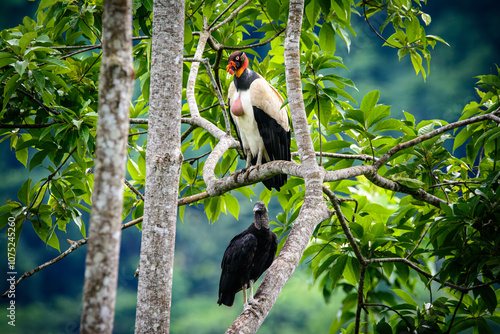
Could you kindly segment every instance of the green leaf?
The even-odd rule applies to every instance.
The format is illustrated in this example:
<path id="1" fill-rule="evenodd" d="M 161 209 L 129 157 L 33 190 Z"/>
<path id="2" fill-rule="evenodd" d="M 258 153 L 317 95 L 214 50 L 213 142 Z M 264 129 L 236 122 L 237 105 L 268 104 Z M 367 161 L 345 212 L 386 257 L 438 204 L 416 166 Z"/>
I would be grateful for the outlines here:
<path id="1" fill-rule="evenodd" d="M 25 51 L 24 55 L 25 59 L 31 52 L 36 52 L 34 51 L 41 52 L 39 51 L 50 53 L 57 53 L 54 49 L 47 47 L 40 46 L 36 46 L 31 48 L 30 48 Z"/>
<path id="2" fill-rule="evenodd" d="M 494 312 L 497 307 L 497 298 L 495 293 L 492 287 L 490 286 L 486 286 L 484 287 L 479 289 L 479 295 L 481 299 L 484 303 L 489 312 L 493 315 Z"/>
<path id="3" fill-rule="evenodd" d="M 58 239 L 56 233 L 54 233 L 54 231 L 56 224 L 54 224 L 50 229 L 45 222 L 39 221 L 33 221 L 32 225 L 36 233 L 40 238 L 43 241 L 48 245 L 56 249 L 60 252 L 59 240 Z"/>
<path id="4" fill-rule="evenodd" d="M 421 16 L 422 19 L 427 26 L 431 23 L 431 16 L 425 13 L 422 13 Z"/>
<path id="5" fill-rule="evenodd" d="M 42 164 L 44 160 L 48 154 L 48 152 L 44 150 L 37 152 L 30 160 L 29 167 L 29 171 L 31 172 L 33 168 L 34 168 Z"/>
<path id="6" fill-rule="evenodd" d="M 367 120 L 367 128 L 371 128 L 370 127 L 378 122 L 383 119 L 390 116 L 390 106 L 382 105 L 376 105 L 371 111 L 368 115 Z"/>
<path id="7" fill-rule="evenodd" d="M 422 59 L 421 55 L 416 52 L 415 50 L 411 50 L 411 61 L 417 75 L 421 71 L 425 81 L 426 75 L 425 71 L 422 65 Z"/>
<path id="8" fill-rule="evenodd" d="M 20 86 L 21 82 L 19 81 L 20 77 L 21 76 L 17 73 L 16 73 L 8 80 L 5 86 L 3 97 L 4 95 L 3 108 L 5 108 L 6 107 L 12 95 L 16 89 Z"/>
<path id="9" fill-rule="evenodd" d="M 435 40 L 440 42 L 448 46 L 450 46 L 445 40 L 438 36 L 432 35 L 426 35 L 426 38 L 429 39 Z"/>
<path id="10" fill-rule="evenodd" d="M 359 263 L 357 259 L 353 257 L 349 257 L 347 264 L 343 273 L 344 274 L 344 278 L 348 281 L 348 283 L 354 286 L 356 285 L 358 281 L 360 276 L 360 272 Z"/>
<path id="11" fill-rule="evenodd" d="M 5 66 L 16 62 L 16 59 L 14 58 L 10 58 L 10 57 L 8 58 L 1 58 L 0 61 L 0 68 Z"/>
<path id="12" fill-rule="evenodd" d="M 398 51 L 398 57 L 400 62 L 404 57 L 405 56 L 409 53 L 410 49 L 408 48 L 400 48 Z"/>
<path id="13" fill-rule="evenodd" d="M 188 25 L 188 20 L 185 21 L 184 30 L 184 43 L 185 45 L 190 43 L 193 38 L 192 33 L 191 25 L 189 23 Z"/>
<path id="14" fill-rule="evenodd" d="M 18 198 L 23 204 L 27 206 L 30 202 L 30 198 L 31 184 L 32 181 L 29 177 L 23 184 L 19 190 L 17 194 Z"/>
<path id="15" fill-rule="evenodd" d="M 266 7 L 266 9 L 269 15 L 273 21 L 277 23 L 279 21 L 280 15 L 280 6 L 277 0 L 267 0 Z"/>
<path id="16" fill-rule="evenodd" d="M 341 277 L 345 269 L 348 258 L 348 256 L 344 254 L 343 254 L 336 259 L 335 263 L 331 267 L 329 275 L 332 280 L 332 286 L 336 284 Z"/>
<path id="17" fill-rule="evenodd" d="M 361 103 L 360 108 L 364 113 L 368 115 L 373 108 L 374 108 L 378 101 L 380 96 L 380 94 L 378 90 L 374 90 L 365 95 Z"/>
<path id="18" fill-rule="evenodd" d="M 416 307 L 418 307 L 418 304 L 415 302 L 413 297 L 405 291 L 398 289 L 391 289 L 393 292 L 407 303 Z"/>
<path id="19" fill-rule="evenodd" d="M 352 110 L 347 110 L 345 114 L 347 118 L 357 121 L 359 123 L 364 126 L 365 122 L 365 114 L 362 110 L 356 109 L 350 109 Z"/>
<path id="20" fill-rule="evenodd" d="M 322 50 L 334 54 L 335 52 L 336 47 L 335 42 L 335 32 L 330 22 L 325 22 L 322 26 L 319 33 L 319 43 Z"/>
<path id="21" fill-rule="evenodd" d="M 474 129 L 469 129 L 468 127 L 464 127 L 458 134 L 455 138 L 454 140 L 453 151 L 455 151 L 455 149 L 459 147 L 474 134 L 474 131 L 471 131 Z"/>
<path id="22" fill-rule="evenodd" d="M 320 6 L 318 2 L 319 1 L 312 1 L 306 6 L 305 13 L 306 13 L 306 17 L 311 27 L 314 27 L 316 23 L 320 10 Z"/>
<path id="23" fill-rule="evenodd" d="M 409 188 L 416 189 L 422 188 L 426 185 L 423 182 L 417 179 L 410 178 L 404 177 L 395 176 L 391 177 L 392 180 L 400 184 Z"/>
<path id="24" fill-rule="evenodd" d="M 29 62 L 25 60 L 26 61 L 17 61 L 14 65 L 14 67 L 17 73 L 21 76 L 23 75 Z"/>
<path id="25" fill-rule="evenodd" d="M 37 36 L 37 32 L 28 32 L 24 34 L 23 35 L 19 40 L 19 42 L 18 44 L 21 49 L 21 53 L 25 53 L 24 52 L 31 41 Z"/>
<path id="26" fill-rule="evenodd" d="M 231 214 L 238 220 L 239 214 L 239 209 L 240 209 L 238 200 L 235 197 L 229 193 L 226 193 L 223 195 L 226 207 Z"/>
<path id="27" fill-rule="evenodd" d="M 346 5 L 347 9 L 344 6 L 344 1 L 340 0 L 334 0 L 332 1 L 331 2 L 331 6 L 332 5 L 338 17 L 339 18 L 343 21 L 347 21 L 348 13 L 347 15 L 347 10 L 351 10 L 350 9 L 350 5 Z"/>
<path id="28" fill-rule="evenodd" d="M 39 91 L 43 91 L 43 90 L 45 86 L 45 77 L 41 71 L 37 69 L 33 69 L 35 70 L 32 70 L 32 73 L 35 83 L 36 86 Z"/>

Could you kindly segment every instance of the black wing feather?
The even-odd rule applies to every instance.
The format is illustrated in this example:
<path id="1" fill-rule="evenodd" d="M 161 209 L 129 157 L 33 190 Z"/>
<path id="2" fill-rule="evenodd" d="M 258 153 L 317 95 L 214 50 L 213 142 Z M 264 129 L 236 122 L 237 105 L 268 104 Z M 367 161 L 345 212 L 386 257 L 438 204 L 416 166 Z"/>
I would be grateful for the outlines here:
<path id="1" fill-rule="evenodd" d="M 223 304 L 228 306 L 232 306 L 235 295 L 250 279 L 249 275 L 254 256 L 256 252 L 258 242 L 256 237 L 245 230 L 232 239 L 224 254 L 221 266 L 222 270 L 219 287 L 219 298 L 218 303 L 219 305 Z"/>
<path id="2" fill-rule="evenodd" d="M 267 114 L 262 110 L 254 106 L 253 108 L 255 120 L 258 126 L 259 132 L 263 140 L 267 152 L 271 161 L 280 160 L 291 161 L 290 144 L 291 138 L 290 131 L 286 131 L 278 122 Z M 287 174 L 279 174 L 262 182 L 270 191 L 273 187 L 278 191 L 286 182 L 287 178 Z M 256 158 L 253 158 L 252 164 L 256 164 Z M 268 162 L 263 156 L 263 163 Z"/>

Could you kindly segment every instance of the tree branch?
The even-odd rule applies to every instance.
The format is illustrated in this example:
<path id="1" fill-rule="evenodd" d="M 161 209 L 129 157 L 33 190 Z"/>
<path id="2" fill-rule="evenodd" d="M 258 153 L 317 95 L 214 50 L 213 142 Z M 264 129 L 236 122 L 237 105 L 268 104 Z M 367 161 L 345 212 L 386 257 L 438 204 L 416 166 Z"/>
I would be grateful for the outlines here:
<path id="1" fill-rule="evenodd" d="M 77 241 L 72 241 L 68 239 L 70 246 L 66 251 L 62 253 L 58 256 L 52 259 L 37 267 L 30 271 L 26 271 L 14 284 L 14 289 L 10 289 L 0 296 L 1 298 L 7 297 L 8 294 L 15 289 L 20 282 L 29 277 L 35 274 L 39 271 L 61 260 L 80 247 L 84 245 L 88 242 L 89 238 L 84 238 Z M 123 230 L 130 227 L 135 225 L 143 221 L 143 216 L 122 225 L 121 229 Z"/>
<path id="2" fill-rule="evenodd" d="M 242 9 L 249 3 L 253 0 L 248 0 L 236 9 L 224 20 L 215 26 L 208 28 L 208 31 L 211 32 L 217 30 L 235 17 L 239 12 Z M 234 2 L 230 5 L 232 6 L 234 3 Z M 219 17 L 216 19 L 217 20 Z"/>
<path id="3" fill-rule="evenodd" d="M 321 189 L 325 172 L 317 165 L 304 107 L 300 70 L 300 35 L 304 5 L 303 0 L 291 0 L 289 4 L 289 18 L 285 44 L 285 68 L 288 97 L 294 131 L 301 160 L 300 171 L 304 178 L 305 184 L 305 194 L 304 201 L 299 214 L 281 251 L 268 270 L 255 295 L 256 302 L 249 305 L 228 329 L 225 333 L 255 333 L 258 329 L 268 314 L 286 283 L 296 268 L 315 228 L 318 223 L 330 217 L 331 213 L 324 203 Z"/>
<path id="4" fill-rule="evenodd" d="M 36 124 L 0 124 L 0 128 L 4 128 L 15 129 L 19 128 L 20 129 L 29 128 L 33 128 L 38 129 L 48 127 L 54 124 L 58 124 L 65 123 L 64 121 L 49 121 L 51 122 Z"/>
<path id="5" fill-rule="evenodd" d="M 417 145 L 427 140 L 451 130 L 474 123 L 489 119 L 492 119 L 493 114 L 499 112 L 500 108 L 490 113 L 477 116 L 464 120 L 455 122 L 441 127 L 428 133 L 403 143 L 401 143 L 392 148 L 377 161 L 374 163 L 374 167 L 378 170 L 382 166 L 395 154 L 400 151 Z"/>

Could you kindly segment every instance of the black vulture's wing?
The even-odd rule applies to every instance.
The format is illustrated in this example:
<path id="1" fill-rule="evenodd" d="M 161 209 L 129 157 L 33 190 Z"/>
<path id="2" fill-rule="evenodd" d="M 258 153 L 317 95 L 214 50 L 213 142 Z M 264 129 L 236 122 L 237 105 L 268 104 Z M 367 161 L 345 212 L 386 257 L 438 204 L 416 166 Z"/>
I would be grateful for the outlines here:
<path id="1" fill-rule="evenodd" d="M 254 235 L 244 231 L 232 239 L 224 254 L 221 265 L 222 271 L 219 286 L 219 296 L 218 305 L 223 304 L 229 306 L 233 305 L 234 296 L 249 280 L 250 267 L 254 257 L 257 247 L 257 239 Z"/>
<path id="2" fill-rule="evenodd" d="M 265 269 L 263 270 L 267 270 L 274 260 L 276 253 L 278 244 L 277 240 L 277 236 L 274 232 L 270 231 L 269 230 L 271 237 L 271 243 L 267 260 L 265 265 Z"/>

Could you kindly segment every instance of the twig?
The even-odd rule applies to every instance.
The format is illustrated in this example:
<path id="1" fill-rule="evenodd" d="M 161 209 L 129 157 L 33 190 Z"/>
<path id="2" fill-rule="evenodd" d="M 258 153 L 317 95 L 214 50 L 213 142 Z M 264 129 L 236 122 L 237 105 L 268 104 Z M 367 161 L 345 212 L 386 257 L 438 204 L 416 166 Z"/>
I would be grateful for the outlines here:
<path id="1" fill-rule="evenodd" d="M 190 196 L 182 198 L 178 201 L 178 206 L 180 206 L 192 203 L 209 197 L 211 196 L 206 192 L 204 192 Z"/>
<path id="2" fill-rule="evenodd" d="M 279 36 L 284 32 L 286 31 L 286 28 L 283 28 L 274 35 L 267 40 L 263 42 L 259 43 L 257 43 L 245 46 L 221 46 L 221 48 L 228 50 L 242 50 L 262 46 L 267 44 Z"/>
<path id="3" fill-rule="evenodd" d="M 481 181 L 447 181 L 447 180 L 442 183 L 437 184 L 429 186 L 429 188 L 439 187 L 444 186 L 453 186 L 460 185 L 464 184 L 465 185 L 469 183 L 474 184 L 481 184 Z"/>
<path id="4" fill-rule="evenodd" d="M 218 99 L 219 100 L 219 104 L 222 110 L 225 122 L 226 129 L 226 133 L 229 134 L 231 133 L 231 130 L 229 118 L 225 105 L 223 96 L 215 79 L 212 72 L 212 68 L 211 67 L 208 59 L 206 58 L 199 59 L 193 58 L 184 58 L 184 61 L 193 62 L 201 62 L 205 65 L 206 69 L 215 91 Z"/>
<path id="5" fill-rule="evenodd" d="M 84 238 L 72 243 L 70 247 L 64 252 L 55 258 L 51 260 L 46 262 L 30 271 L 27 271 L 3 294 L 0 297 L 6 297 L 10 292 L 15 290 L 15 288 L 22 280 L 35 274 L 46 267 L 51 265 L 61 260 L 68 255 L 81 246 L 87 243 L 88 239 Z"/>
<path id="6" fill-rule="evenodd" d="M 27 128 L 33 128 L 38 129 L 43 128 L 56 124 L 64 123 L 64 121 L 49 121 L 51 122 L 36 124 L 0 124 L 0 128 L 18 128 L 22 129 Z"/>
<path id="7" fill-rule="evenodd" d="M 367 261 L 362 254 L 349 227 L 346 222 L 345 218 L 341 210 L 339 203 L 341 202 L 339 198 L 329 189 L 323 185 L 323 191 L 329 198 L 331 202 L 338 219 L 345 234 L 356 256 L 361 265 L 366 265 Z"/>
<path id="8" fill-rule="evenodd" d="M 360 277 L 358 283 L 357 304 L 356 314 L 355 321 L 355 326 L 354 333 L 357 334 L 359 333 L 361 317 L 361 311 L 362 309 L 364 304 L 364 300 L 363 296 L 364 292 L 364 287 L 365 273 L 367 268 L 367 264 L 361 264 L 360 262 Z"/>
<path id="9" fill-rule="evenodd" d="M 443 282 L 438 278 L 433 276 L 433 275 L 428 273 L 419 267 L 414 263 L 405 258 L 375 258 L 367 260 L 370 263 L 393 262 L 402 262 L 404 263 L 419 273 L 426 277 L 451 288 L 462 292 L 466 292 L 492 285 L 500 282 L 500 278 L 497 279 L 490 282 L 474 286 L 464 286 L 456 285 L 447 281 Z"/>
<path id="10" fill-rule="evenodd" d="M 402 48 L 394 45 L 389 42 L 380 34 L 379 34 L 368 19 L 366 12 L 366 1 L 363 1 L 363 12 L 365 19 L 374 33 L 387 44 L 395 48 L 400 49 Z"/>
<path id="11" fill-rule="evenodd" d="M 145 119 L 141 118 L 132 118 L 128 121 L 130 121 L 130 124 L 148 124 L 148 120 L 146 117 Z"/>
<path id="12" fill-rule="evenodd" d="M 142 131 L 140 132 L 134 133 L 130 133 L 128 136 L 130 137 L 143 134 L 147 134 L 149 132 L 147 131 Z"/>
<path id="13" fill-rule="evenodd" d="M 225 8 L 211 24 L 209 25 L 208 30 L 211 31 L 212 31 L 212 28 L 221 17 L 239 0 L 235 0 Z"/>
<path id="14" fill-rule="evenodd" d="M 210 32 L 217 30 L 224 25 L 229 21 L 235 17 L 241 9 L 243 9 L 246 5 L 252 1 L 253 0 L 248 0 L 230 14 L 228 17 L 217 25 L 210 28 L 207 30 Z"/>
<path id="15" fill-rule="evenodd" d="M 384 304 L 374 303 L 364 303 L 363 306 L 374 307 L 384 307 L 394 312 L 395 313 L 405 321 L 408 327 L 408 328 L 412 328 L 412 327 L 408 320 L 400 313 L 395 309 L 389 306 Z"/>
<path id="16" fill-rule="evenodd" d="M 212 152 L 210 151 L 208 152 L 207 152 L 197 157 L 189 158 L 184 160 L 183 162 L 189 163 L 191 164 L 196 161 L 210 154 Z"/>
<path id="17" fill-rule="evenodd" d="M 466 293 L 467 292 L 462 292 L 458 303 L 453 314 L 452 318 L 450 322 L 450 324 L 447 331 L 446 330 L 446 334 L 450 334 L 451 332 L 452 326 L 459 308 L 463 300 L 464 296 Z"/>
<path id="18" fill-rule="evenodd" d="M 125 179 L 124 182 L 127 187 L 134 193 L 144 202 L 145 200 L 143 196 L 129 181 Z"/>
<path id="19" fill-rule="evenodd" d="M 80 77 L 78 81 L 79 84 L 81 81 L 92 68 L 95 64 L 100 58 L 102 56 L 102 52 L 101 54 L 99 54 L 89 67 L 87 69 Z"/>
<path id="20" fill-rule="evenodd" d="M 3 294 L 0 297 L 4 298 L 13 290 L 14 290 L 17 285 L 26 278 L 31 276 L 35 274 L 39 271 L 61 260 L 74 251 L 80 247 L 88 242 L 88 238 L 84 238 L 77 241 L 73 241 L 69 240 L 70 246 L 66 251 L 62 253 L 58 256 L 52 259 L 37 267 L 30 271 L 27 271 Z M 135 225 L 143 221 L 143 217 L 140 217 L 127 223 L 123 224 L 121 228 L 122 230 Z"/>
<path id="21" fill-rule="evenodd" d="M 426 229 L 422 234 L 419 240 L 413 249 L 405 258 L 408 260 L 409 260 L 415 251 L 416 251 L 423 240 L 425 236 L 431 227 L 434 223 L 436 221 L 432 221 L 434 222 L 430 223 Z"/>
<path id="22" fill-rule="evenodd" d="M 183 133 L 181 137 L 181 143 L 193 132 L 196 127 L 197 126 L 191 125 L 186 132 Z"/>

